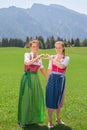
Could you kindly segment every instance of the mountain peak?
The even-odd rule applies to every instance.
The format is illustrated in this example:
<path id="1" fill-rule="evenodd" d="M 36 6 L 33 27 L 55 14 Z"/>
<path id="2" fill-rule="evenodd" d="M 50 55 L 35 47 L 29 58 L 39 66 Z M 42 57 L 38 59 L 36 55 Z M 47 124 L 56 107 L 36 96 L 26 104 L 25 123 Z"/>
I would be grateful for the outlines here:
<path id="1" fill-rule="evenodd" d="M 62 8 L 66 8 L 64 6 L 56 4 L 50 4 L 51 7 L 60 8 L 58 7 Z"/>
<path id="2" fill-rule="evenodd" d="M 36 4 L 33 4 L 31 8 L 27 9 L 20 8 L 13 6 L 4 9 L 0 9 L 0 37 L 3 38 L 7 37 L 8 38 L 15 38 L 13 37 L 25 39 L 27 36 L 32 37 L 38 36 L 42 36 L 45 38 L 46 38 L 53 35 L 55 37 L 60 37 L 66 39 L 77 38 L 82 39 L 87 37 L 87 15 L 79 14 L 78 13 L 63 6 L 54 4 L 48 5 L 39 4 L 35 3 Z"/>
<path id="3" fill-rule="evenodd" d="M 47 7 L 49 5 L 46 5 L 38 3 L 34 3 L 31 8 L 38 7 Z"/>

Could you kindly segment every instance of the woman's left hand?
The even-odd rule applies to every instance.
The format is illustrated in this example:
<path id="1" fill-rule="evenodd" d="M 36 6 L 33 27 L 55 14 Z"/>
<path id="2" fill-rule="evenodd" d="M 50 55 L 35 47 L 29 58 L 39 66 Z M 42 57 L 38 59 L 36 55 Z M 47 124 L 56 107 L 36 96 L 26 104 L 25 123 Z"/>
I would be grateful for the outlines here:
<path id="1" fill-rule="evenodd" d="M 52 59 L 51 55 L 47 54 L 46 53 L 46 57 L 50 60 L 52 60 Z"/>

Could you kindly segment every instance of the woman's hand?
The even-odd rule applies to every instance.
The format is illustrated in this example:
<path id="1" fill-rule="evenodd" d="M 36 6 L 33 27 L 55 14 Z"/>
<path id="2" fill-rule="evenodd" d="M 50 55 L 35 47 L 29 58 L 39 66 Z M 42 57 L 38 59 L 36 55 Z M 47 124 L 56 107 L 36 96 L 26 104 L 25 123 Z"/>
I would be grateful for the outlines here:
<path id="1" fill-rule="evenodd" d="M 50 57 L 50 55 L 48 54 L 41 54 L 41 58 L 45 59 L 49 59 Z"/>
<path id="2" fill-rule="evenodd" d="M 41 54 L 40 53 L 39 58 L 43 58 L 43 59 L 47 58 L 47 55 L 45 54 Z"/>
<path id="3" fill-rule="evenodd" d="M 46 53 L 46 57 L 50 60 L 52 60 L 52 59 L 51 55 L 47 54 Z"/>
<path id="4" fill-rule="evenodd" d="M 52 59 L 51 55 L 47 54 L 41 54 L 36 57 L 36 61 L 40 59 L 40 58 L 52 60 Z"/>
<path id="5" fill-rule="evenodd" d="M 35 62 L 38 62 L 40 58 L 43 58 L 45 54 L 41 54 L 39 55 L 35 58 Z"/>
<path id="6" fill-rule="evenodd" d="M 39 55 L 40 57 L 41 58 L 45 57 L 45 54 L 41 54 Z"/>

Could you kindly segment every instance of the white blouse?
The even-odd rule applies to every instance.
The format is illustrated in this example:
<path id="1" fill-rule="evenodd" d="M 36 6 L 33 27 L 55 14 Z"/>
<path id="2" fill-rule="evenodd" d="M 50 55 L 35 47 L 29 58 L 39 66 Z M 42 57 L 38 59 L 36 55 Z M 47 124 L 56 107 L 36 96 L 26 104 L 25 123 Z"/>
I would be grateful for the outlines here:
<path id="1" fill-rule="evenodd" d="M 67 67 L 69 63 L 70 58 L 67 56 L 64 57 L 66 58 L 62 58 L 60 62 L 62 64 Z M 48 69 L 52 69 L 52 64 L 56 64 L 51 61 L 53 60 L 49 60 L 49 62 Z M 54 59 L 57 59 L 57 55 L 58 56 L 57 54 Z"/>
<path id="2" fill-rule="evenodd" d="M 25 53 L 24 56 L 24 65 L 25 63 L 25 62 L 29 61 L 33 59 L 33 53 L 31 52 L 29 53 Z M 34 62 L 33 65 L 37 65 L 41 67 L 39 68 L 44 68 L 44 67 L 42 63 L 42 59 L 39 59 L 38 62 Z"/>

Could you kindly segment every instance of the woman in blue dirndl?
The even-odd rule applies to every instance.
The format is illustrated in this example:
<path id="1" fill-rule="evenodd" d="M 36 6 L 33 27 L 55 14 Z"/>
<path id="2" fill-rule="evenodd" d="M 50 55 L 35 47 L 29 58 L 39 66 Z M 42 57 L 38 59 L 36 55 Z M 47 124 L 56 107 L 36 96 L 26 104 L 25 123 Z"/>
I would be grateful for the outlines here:
<path id="1" fill-rule="evenodd" d="M 46 89 L 46 106 L 48 110 L 48 116 L 49 120 L 48 124 L 48 128 L 52 128 L 53 126 L 52 117 L 54 109 L 55 111 L 56 109 L 57 117 L 56 121 L 60 124 L 64 124 L 65 123 L 61 120 L 60 115 L 61 107 L 63 106 L 64 98 L 65 82 L 65 75 L 64 75 L 68 64 L 69 62 L 69 57 L 67 56 L 65 56 L 65 50 L 64 43 L 61 41 L 57 41 L 55 44 L 55 49 L 57 54 L 52 56 L 48 55 L 49 60 L 48 75 L 48 77 L 49 75 L 47 84 Z"/>

